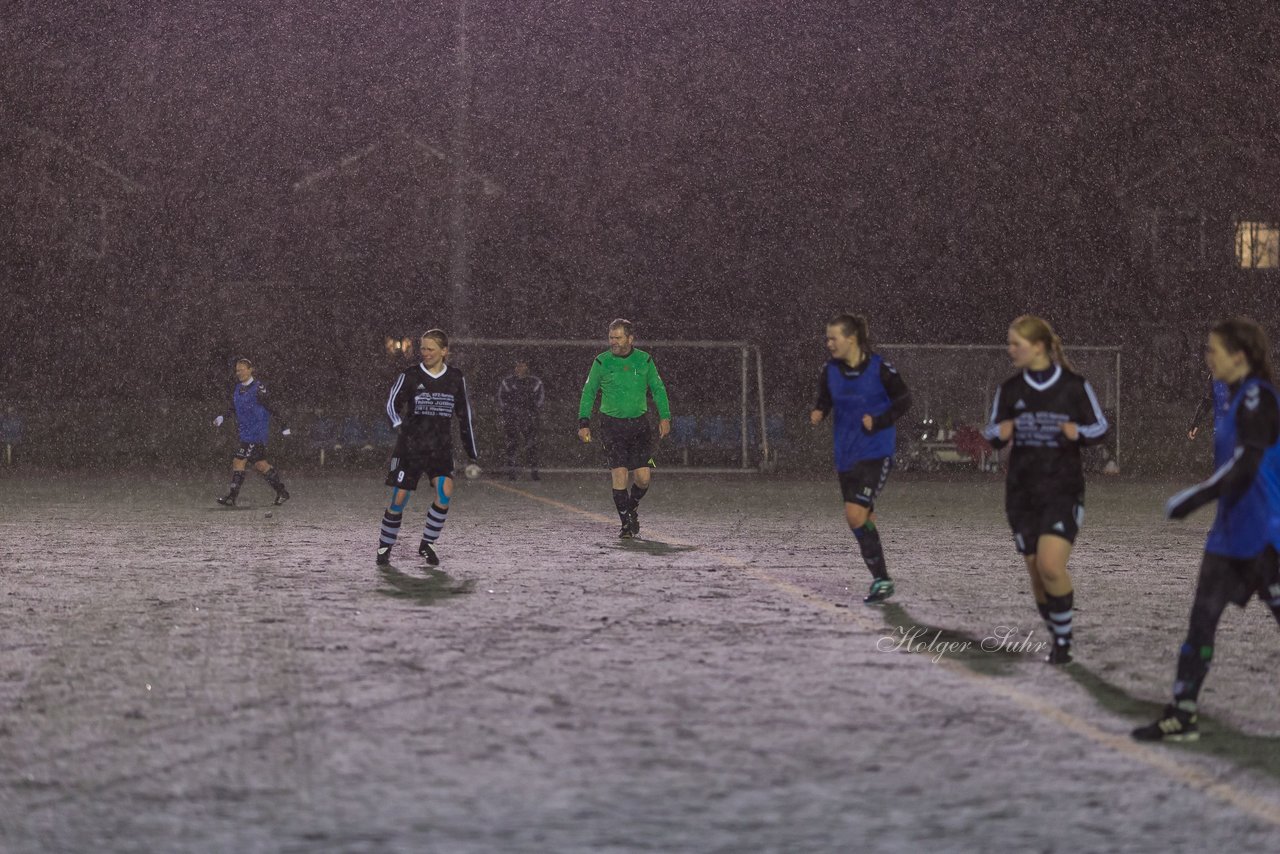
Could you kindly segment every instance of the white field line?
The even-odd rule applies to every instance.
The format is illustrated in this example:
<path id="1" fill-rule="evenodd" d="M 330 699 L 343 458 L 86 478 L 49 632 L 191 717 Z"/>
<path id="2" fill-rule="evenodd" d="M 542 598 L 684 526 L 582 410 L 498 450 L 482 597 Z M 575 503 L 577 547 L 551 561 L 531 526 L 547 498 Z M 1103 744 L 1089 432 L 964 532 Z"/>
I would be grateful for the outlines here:
<path id="1" fill-rule="evenodd" d="M 1179 782 L 1205 793 L 1269 824 L 1280 827 L 1280 803 L 1245 792 L 1205 771 L 1180 762 L 1167 750 L 1136 743 L 1127 736 L 1107 732 L 1078 716 L 1065 711 L 1004 681 L 977 673 L 956 662 L 943 658 L 937 665 L 987 692 L 1009 700 L 1026 710 L 1040 715 L 1102 746 L 1148 766 Z M 837 605 L 808 590 L 734 558 L 707 551 L 708 556 L 725 566 L 740 570 L 815 609 L 831 614 L 868 632 L 879 631 L 883 626 L 865 616 L 861 611 Z M 616 519 L 514 487 L 486 480 L 486 485 L 583 517 L 608 524 Z M 702 546 L 664 535 L 660 539 L 673 545 Z"/>

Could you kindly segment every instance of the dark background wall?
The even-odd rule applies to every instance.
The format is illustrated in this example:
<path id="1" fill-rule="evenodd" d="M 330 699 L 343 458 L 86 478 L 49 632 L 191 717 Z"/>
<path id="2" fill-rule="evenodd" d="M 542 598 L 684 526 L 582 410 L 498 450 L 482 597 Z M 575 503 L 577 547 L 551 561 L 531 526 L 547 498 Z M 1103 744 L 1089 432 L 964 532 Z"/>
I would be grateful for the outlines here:
<path id="1" fill-rule="evenodd" d="M 376 405 L 391 369 L 381 342 L 434 325 L 503 337 L 600 337 L 609 317 L 632 316 L 648 338 L 748 338 L 769 353 L 772 408 L 803 406 L 825 316 L 842 308 L 868 313 L 881 340 L 1001 343 L 1009 318 L 1028 310 L 1051 318 L 1067 342 L 1124 345 L 1133 412 L 1163 413 L 1193 403 L 1200 390 L 1199 346 L 1209 318 L 1243 311 L 1275 326 L 1274 274 L 1235 265 L 1236 219 L 1280 220 L 1275 208 L 1280 69 L 1275 50 L 1280 13 L 1270 4 L 1166 3 L 617 3 L 472 0 L 465 5 L 466 75 L 459 74 L 462 5 L 320 4 L 298 0 L 197 5 L 19 0 L 7 5 L 0 40 L 0 397 L 18 400 L 218 399 L 234 354 L 250 353 L 297 404 Z M 465 311 L 454 301 L 459 234 L 467 250 Z M 466 197 L 464 229 L 452 221 L 458 192 Z"/>

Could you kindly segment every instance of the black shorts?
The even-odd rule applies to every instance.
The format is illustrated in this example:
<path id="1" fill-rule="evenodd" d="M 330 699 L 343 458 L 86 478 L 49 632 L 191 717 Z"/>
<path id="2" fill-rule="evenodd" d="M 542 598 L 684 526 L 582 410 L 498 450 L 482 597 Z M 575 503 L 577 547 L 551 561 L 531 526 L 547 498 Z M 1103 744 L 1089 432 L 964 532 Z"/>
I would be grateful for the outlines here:
<path id="1" fill-rule="evenodd" d="M 1012 531 L 1017 552 L 1023 556 L 1036 554 L 1038 539 L 1045 535 L 1057 536 L 1074 544 L 1084 517 L 1084 496 L 1068 494 L 1048 496 L 1039 496 L 1016 492 L 1006 495 L 1006 515 Z"/>
<path id="2" fill-rule="evenodd" d="M 600 435 L 604 445 L 609 468 L 623 468 L 634 470 L 648 467 L 653 451 L 653 430 L 647 418 L 643 416 L 632 419 L 622 419 L 600 414 L 598 423 Z"/>
<path id="3" fill-rule="evenodd" d="M 418 488 L 419 481 L 424 475 L 429 483 L 437 477 L 453 477 L 453 461 L 452 452 L 425 455 L 411 456 L 403 458 L 395 456 L 390 459 L 389 472 L 385 482 L 387 486 L 413 491 Z"/>
<path id="4" fill-rule="evenodd" d="M 1226 600 L 1243 608 L 1255 594 L 1264 602 L 1269 602 L 1274 596 L 1280 596 L 1280 564 L 1275 550 L 1269 546 L 1258 558 L 1232 558 L 1208 552 L 1203 555 L 1198 588 L 1216 587 L 1221 590 Z"/>
<path id="5" fill-rule="evenodd" d="M 893 465 L 892 456 L 858 461 L 851 469 L 837 473 L 844 502 L 857 504 L 870 508 L 874 508 L 874 502 L 883 489 Z"/>
<path id="6" fill-rule="evenodd" d="M 235 455 L 235 459 L 244 460 L 251 464 L 266 460 L 266 443 L 259 443 L 241 442 Z"/>

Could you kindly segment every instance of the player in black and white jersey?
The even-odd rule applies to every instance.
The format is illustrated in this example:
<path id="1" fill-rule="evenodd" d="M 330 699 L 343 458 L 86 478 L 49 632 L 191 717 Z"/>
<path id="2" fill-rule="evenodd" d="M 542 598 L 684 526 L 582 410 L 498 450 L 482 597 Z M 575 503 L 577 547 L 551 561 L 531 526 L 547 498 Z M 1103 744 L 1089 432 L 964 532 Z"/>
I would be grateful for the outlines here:
<path id="1" fill-rule="evenodd" d="M 447 365 L 448 337 L 442 330 L 430 329 L 420 339 L 421 364 L 402 371 L 393 384 L 387 401 L 387 414 L 398 435 L 386 482 L 394 490 L 382 521 L 377 558 L 377 564 L 389 564 L 391 549 L 397 538 L 405 506 L 424 475 L 435 491 L 419 547 L 419 554 L 433 567 L 440 563 L 433 547 L 445 523 L 453 490 L 453 451 L 451 433 L 453 418 L 457 418 L 465 452 L 472 462 L 478 459 L 471 409 L 468 403 L 466 381 L 460 371 Z"/>
<path id="2" fill-rule="evenodd" d="M 1053 640 L 1048 663 L 1063 664 L 1071 662 L 1073 586 L 1066 564 L 1083 518 L 1085 482 L 1080 447 L 1102 442 L 1109 426 L 1090 383 L 1074 371 L 1063 352 L 1061 341 L 1045 320 L 1028 314 L 1015 318 L 1008 331 L 1008 353 L 1018 373 L 998 387 L 984 436 L 996 449 L 1012 442 L 1007 475 L 1006 510 L 1018 553 L 1024 556 L 1037 606 Z"/>

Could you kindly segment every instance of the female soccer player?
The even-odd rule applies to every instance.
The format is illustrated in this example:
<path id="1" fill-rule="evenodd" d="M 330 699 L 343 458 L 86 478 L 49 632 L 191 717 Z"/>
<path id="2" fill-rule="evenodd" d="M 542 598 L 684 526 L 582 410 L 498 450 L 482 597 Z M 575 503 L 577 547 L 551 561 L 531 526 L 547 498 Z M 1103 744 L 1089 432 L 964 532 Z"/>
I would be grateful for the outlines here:
<path id="1" fill-rule="evenodd" d="M 230 403 L 226 411 L 214 418 L 213 425 L 220 428 L 226 418 L 235 414 L 240 444 L 232 462 L 233 473 L 229 493 L 215 500 L 226 508 L 235 506 L 244 481 L 247 464 L 251 464 L 275 491 L 274 505 L 282 504 L 291 497 L 276 469 L 266 460 L 266 449 L 269 433 L 269 418 L 274 415 L 283 420 L 268 396 L 266 387 L 254 377 L 254 364 L 247 357 L 236 360 L 234 369 L 237 382 L 233 388 Z M 282 436 L 290 436 L 291 430 L 286 426 L 281 431 Z"/>
<path id="2" fill-rule="evenodd" d="M 1133 738 L 1143 741 L 1195 741 L 1199 738 L 1197 716 L 1198 696 L 1213 656 L 1216 628 L 1228 602 L 1243 607 L 1254 594 L 1268 604 L 1280 624 L 1280 578 L 1276 549 L 1280 544 L 1280 407 L 1272 382 L 1268 343 L 1264 331 L 1249 318 L 1234 318 L 1214 325 L 1206 346 L 1206 360 L 1215 380 L 1227 383 L 1231 401 L 1225 414 L 1215 422 L 1216 435 L 1228 440 L 1233 451 L 1208 480 L 1173 496 L 1166 505 L 1166 514 L 1175 520 L 1216 499 L 1218 503 L 1217 515 L 1206 542 L 1186 638 L 1179 653 L 1172 701 L 1155 722 L 1132 731 Z"/>
<path id="3" fill-rule="evenodd" d="M 895 421 L 911 408 L 910 390 L 892 365 L 871 350 L 867 319 L 843 313 L 833 318 L 826 327 L 826 344 L 831 357 L 819 376 L 816 400 L 809 417 L 815 426 L 832 413 L 835 464 L 843 497 L 846 521 L 856 538 L 864 561 L 874 577 L 868 594 L 863 601 L 869 605 L 880 604 L 894 594 L 894 584 L 889 575 L 875 519 L 874 502 L 887 481 L 896 444 Z"/>
<path id="4" fill-rule="evenodd" d="M 984 436 L 997 450 L 1012 441 L 1006 488 L 1006 512 L 1018 553 L 1024 556 L 1039 613 L 1052 634 L 1053 644 L 1047 661 L 1053 665 L 1071 662 L 1073 586 L 1066 564 L 1083 518 L 1085 485 L 1080 447 L 1102 442 L 1109 426 L 1090 384 L 1075 372 L 1063 353 L 1061 341 L 1046 321 L 1030 314 L 1015 318 L 1008 331 L 1008 353 L 1018 373 L 998 387 Z"/>
<path id="5" fill-rule="evenodd" d="M 440 564 L 433 546 L 444 527 L 453 490 L 453 451 L 450 431 L 453 418 L 457 417 L 465 451 L 473 463 L 478 457 L 465 380 L 460 371 L 447 365 L 448 336 L 440 329 L 430 329 L 420 339 L 421 363 L 400 373 L 392 386 L 386 408 L 391 424 L 399 433 L 386 482 L 393 491 L 382 522 L 376 561 L 381 565 L 389 564 L 391 550 L 397 539 L 404 509 L 423 474 L 435 490 L 435 498 L 429 510 L 418 553 L 432 567 Z"/>

